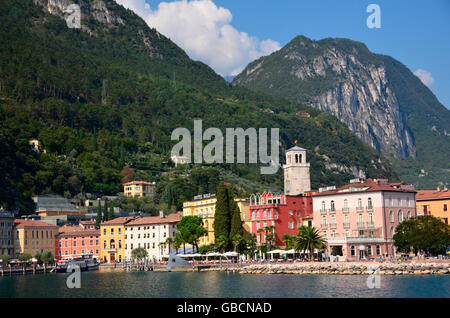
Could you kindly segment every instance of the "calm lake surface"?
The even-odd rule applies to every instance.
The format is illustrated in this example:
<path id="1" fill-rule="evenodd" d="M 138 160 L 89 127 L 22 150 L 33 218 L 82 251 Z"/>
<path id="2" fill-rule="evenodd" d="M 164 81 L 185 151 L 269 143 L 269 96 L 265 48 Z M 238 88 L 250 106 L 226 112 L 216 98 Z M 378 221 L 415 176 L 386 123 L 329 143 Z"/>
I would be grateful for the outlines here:
<path id="1" fill-rule="evenodd" d="M 44 274 L 6 277 L 0 278 L 0 298 L 11 297 L 15 298 L 28 297 L 50 298 L 65 297 L 154 297 L 171 298 L 198 297 L 202 298 L 213 297 L 247 297 L 251 298 L 272 297 L 278 298 L 327 297 L 440 297 L 450 298 L 450 275 L 390 276 L 381 276 L 381 288 L 368 289 L 366 282 L 368 276 L 346 275 L 255 275 L 220 272 L 190 272 L 186 273 L 146 272 L 129 272 L 102 270 L 92 272 L 81 272 L 81 289 L 69 289 L 66 284 L 66 280 L 69 274 Z"/>

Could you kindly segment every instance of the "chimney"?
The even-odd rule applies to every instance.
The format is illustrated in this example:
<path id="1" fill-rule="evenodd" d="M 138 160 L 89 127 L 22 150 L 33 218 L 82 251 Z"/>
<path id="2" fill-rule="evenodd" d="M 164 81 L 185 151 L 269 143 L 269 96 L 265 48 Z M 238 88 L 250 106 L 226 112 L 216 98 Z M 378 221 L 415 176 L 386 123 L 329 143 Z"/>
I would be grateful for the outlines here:
<path id="1" fill-rule="evenodd" d="M 164 212 L 163 210 L 160 210 L 159 213 L 160 218 L 164 218 L 165 217 Z"/>

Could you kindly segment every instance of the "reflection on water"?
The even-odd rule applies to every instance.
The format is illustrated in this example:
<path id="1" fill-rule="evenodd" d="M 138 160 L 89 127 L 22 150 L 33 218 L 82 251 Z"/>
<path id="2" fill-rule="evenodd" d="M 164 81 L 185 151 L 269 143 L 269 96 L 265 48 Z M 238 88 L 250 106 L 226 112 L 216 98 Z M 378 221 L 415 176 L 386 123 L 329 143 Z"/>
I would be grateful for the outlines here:
<path id="1" fill-rule="evenodd" d="M 0 297 L 164 297 L 225 297 L 248 297 L 252 298 L 271 297 L 282 298 L 303 297 L 450 297 L 450 275 L 396 276 L 381 276 L 381 288 L 369 289 L 366 284 L 367 276 L 351 275 L 245 275 L 222 272 L 207 272 L 203 273 L 193 272 L 176 273 L 148 272 L 123 272 L 119 270 L 99 270 L 101 271 L 81 273 L 81 289 L 67 289 L 66 280 L 69 274 L 48 274 L 17 276 L 0 278 Z"/>

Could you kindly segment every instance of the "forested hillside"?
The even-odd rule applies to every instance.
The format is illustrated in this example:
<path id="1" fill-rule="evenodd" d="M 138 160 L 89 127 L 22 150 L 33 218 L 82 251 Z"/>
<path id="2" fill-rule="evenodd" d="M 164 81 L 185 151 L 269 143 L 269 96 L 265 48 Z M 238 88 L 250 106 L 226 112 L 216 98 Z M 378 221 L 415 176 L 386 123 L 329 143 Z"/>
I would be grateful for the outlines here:
<path id="1" fill-rule="evenodd" d="M 339 185 L 358 175 L 396 179 L 396 175 L 386 160 L 375 150 L 367 146 L 334 117 L 313 108 L 231 86 L 204 64 L 190 60 L 180 48 L 155 30 L 149 29 L 140 18 L 112 1 L 104 1 L 106 8 L 96 5 L 97 1 L 83 1 L 83 29 L 69 29 L 59 14 L 49 14 L 44 0 L 0 1 L 0 137 L 2 161 L 0 166 L 4 191 L 0 195 L 0 204 L 12 210 L 28 213 L 33 210 L 30 194 L 55 194 L 74 196 L 80 193 L 115 194 L 121 190 L 121 180 L 140 179 L 158 182 L 157 193 L 154 204 L 169 204 L 180 210 L 183 201 L 203 192 L 215 192 L 219 180 L 230 182 L 241 195 L 266 189 L 281 192 L 283 183 L 281 170 L 276 175 L 260 175 L 258 165 L 243 164 L 221 165 L 193 165 L 175 169 L 169 159 L 171 147 L 175 144 L 170 139 L 171 132 L 179 126 L 193 130 L 193 119 L 203 119 L 203 128 L 218 127 L 224 132 L 226 127 L 279 127 L 282 149 L 293 145 L 294 140 L 308 150 L 308 159 L 311 163 L 312 186 Z M 42 144 L 40 153 L 31 150 L 28 140 L 38 138 Z M 98 11 L 110 19 L 96 19 Z"/>

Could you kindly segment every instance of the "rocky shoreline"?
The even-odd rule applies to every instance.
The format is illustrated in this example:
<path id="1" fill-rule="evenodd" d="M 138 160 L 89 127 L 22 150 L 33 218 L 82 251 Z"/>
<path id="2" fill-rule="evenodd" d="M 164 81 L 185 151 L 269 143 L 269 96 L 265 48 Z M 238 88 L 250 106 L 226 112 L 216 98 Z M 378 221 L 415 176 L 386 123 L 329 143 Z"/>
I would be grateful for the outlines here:
<path id="1" fill-rule="evenodd" d="M 328 275 L 332 274 L 339 275 L 369 275 L 373 274 L 388 275 L 416 275 L 439 274 L 450 274 L 450 263 L 404 263 L 400 264 L 392 263 L 369 263 L 365 264 L 361 263 L 320 263 L 309 264 L 295 263 L 293 264 L 255 264 L 239 267 L 227 267 L 205 268 L 200 271 L 229 271 L 244 274 L 324 274 Z"/>

